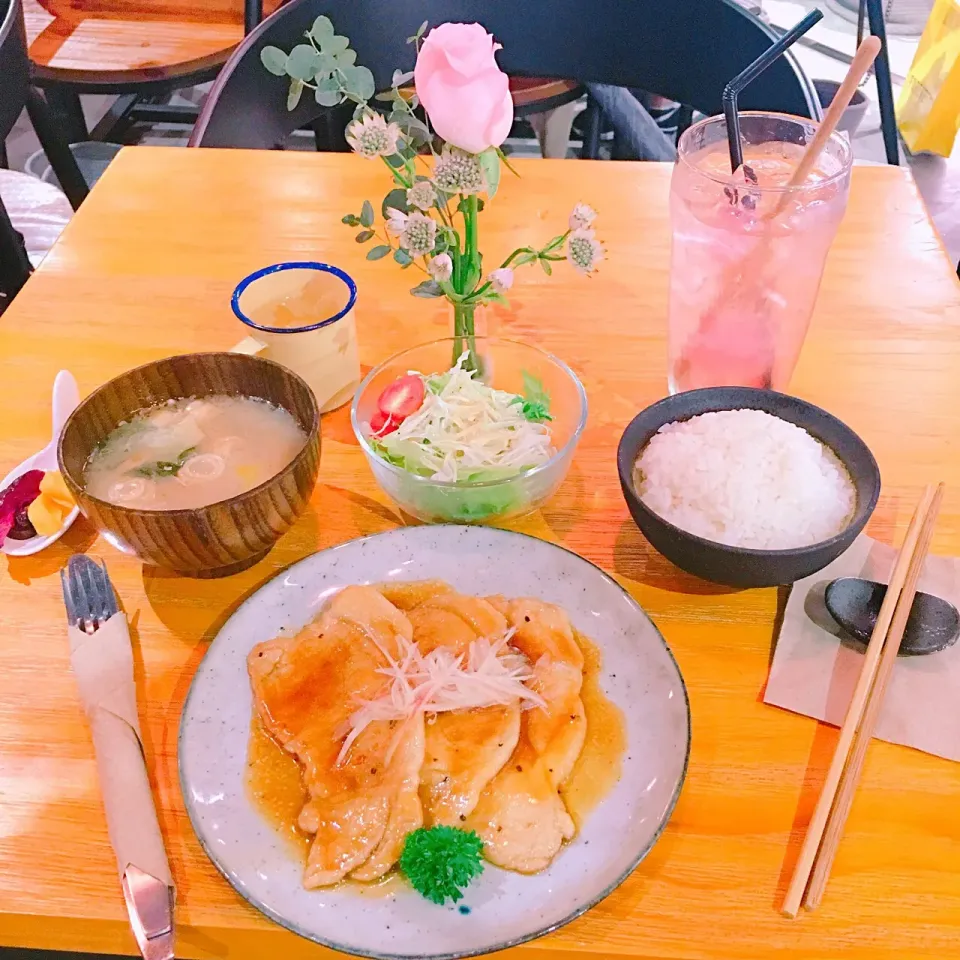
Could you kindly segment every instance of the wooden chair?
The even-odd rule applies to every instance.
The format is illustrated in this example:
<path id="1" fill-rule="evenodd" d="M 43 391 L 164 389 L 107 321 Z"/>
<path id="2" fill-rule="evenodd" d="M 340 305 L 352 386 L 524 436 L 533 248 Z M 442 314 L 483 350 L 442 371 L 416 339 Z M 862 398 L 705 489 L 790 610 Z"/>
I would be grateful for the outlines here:
<path id="1" fill-rule="evenodd" d="M 86 195 L 87 188 L 79 169 L 42 96 L 31 87 L 21 0 L 0 0 L 0 144 L 4 143 L 25 105 L 42 146 L 67 194 L 50 185 L 26 174 L 0 168 L 0 291 L 8 301 L 24 284 L 32 268 L 43 257 Z"/>
<path id="2" fill-rule="evenodd" d="M 720 112 L 723 85 L 774 41 L 775 33 L 730 0 L 551 0 L 546 16 L 534 0 L 329 0 L 293 0 L 264 21 L 233 54 L 217 79 L 191 135 L 191 145 L 274 148 L 295 130 L 326 114 L 333 126 L 342 119 L 305 96 L 295 111 L 286 111 L 287 80 L 267 73 L 260 62 L 260 49 L 270 44 L 290 49 L 320 13 L 330 15 L 339 34 L 349 37 L 361 63 L 372 69 L 379 90 L 388 87 L 394 69 L 412 69 L 414 48 L 405 41 L 423 22 L 480 21 L 504 46 L 497 60 L 510 76 L 563 77 L 649 89 L 708 113 Z M 751 85 L 740 100 L 744 109 L 772 108 L 804 116 L 814 116 L 819 106 L 813 88 L 791 57 L 783 57 L 764 73 L 763 82 Z"/>
<path id="3" fill-rule="evenodd" d="M 212 79 L 247 32 L 283 0 L 62 0 L 24 0 L 27 35 L 35 82 L 41 85 L 60 114 L 70 143 L 89 139 L 79 101 L 79 93 L 123 94 L 94 133 L 94 140 L 118 137 L 131 122 L 193 122 L 189 107 L 176 108 L 159 101 L 172 91 Z"/>

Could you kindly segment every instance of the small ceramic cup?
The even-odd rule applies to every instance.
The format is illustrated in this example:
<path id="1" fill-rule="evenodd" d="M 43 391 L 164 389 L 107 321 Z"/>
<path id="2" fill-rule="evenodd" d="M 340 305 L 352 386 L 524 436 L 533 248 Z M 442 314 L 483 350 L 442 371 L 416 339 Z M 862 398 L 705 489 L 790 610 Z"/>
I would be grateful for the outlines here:
<path id="1" fill-rule="evenodd" d="M 314 392 L 321 413 L 335 409 L 349 401 L 360 381 L 360 367 L 353 310 L 357 296 L 357 287 L 349 275 L 335 266 L 317 262 L 286 262 L 265 267 L 244 278 L 235 289 L 231 301 L 233 313 L 254 332 L 230 351 L 269 358 L 289 368 L 302 377 Z"/>

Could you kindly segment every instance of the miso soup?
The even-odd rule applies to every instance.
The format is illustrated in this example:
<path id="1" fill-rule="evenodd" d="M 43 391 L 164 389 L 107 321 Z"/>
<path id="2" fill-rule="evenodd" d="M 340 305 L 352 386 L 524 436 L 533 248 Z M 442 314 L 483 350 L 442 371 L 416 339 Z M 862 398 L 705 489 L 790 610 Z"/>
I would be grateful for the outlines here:
<path id="1" fill-rule="evenodd" d="M 276 475 L 294 459 L 306 442 L 306 434 L 287 410 L 265 401 L 247 397 L 215 396 L 174 400 L 140 412 L 114 429 L 88 460 L 84 470 L 84 487 L 91 495 L 115 504 L 143 510 L 187 509 L 205 506 L 242 494 Z"/>

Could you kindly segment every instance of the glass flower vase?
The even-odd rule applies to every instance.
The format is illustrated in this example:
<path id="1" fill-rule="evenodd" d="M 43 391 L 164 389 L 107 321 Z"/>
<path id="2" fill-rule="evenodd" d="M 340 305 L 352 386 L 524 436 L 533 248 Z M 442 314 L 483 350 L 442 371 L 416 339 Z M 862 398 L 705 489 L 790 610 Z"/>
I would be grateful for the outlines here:
<path id="1" fill-rule="evenodd" d="M 482 375 L 483 369 L 482 358 L 477 350 L 476 338 L 486 336 L 486 318 L 483 309 L 479 309 L 476 303 L 460 303 L 454 302 L 452 306 L 454 315 L 453 336 L 453 353 L 451 365 L 455 365 L 466 350 L 468 355 L 463 364 L 465 370 L 475 370 Z"/>

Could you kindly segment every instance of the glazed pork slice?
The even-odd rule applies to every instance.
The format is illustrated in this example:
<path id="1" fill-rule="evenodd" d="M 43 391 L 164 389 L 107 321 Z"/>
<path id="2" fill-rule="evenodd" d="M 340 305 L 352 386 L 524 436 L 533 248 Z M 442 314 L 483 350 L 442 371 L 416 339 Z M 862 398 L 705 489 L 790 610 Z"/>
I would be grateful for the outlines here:
<path id="1" fill-rule="evenodd" d="M 303 881 L 308 889 L 336 883 L 351 872 L 372 879 L 386 872 L 398 856 L 404 835 L 421 824 L 418 772 L 423 760 L 423 717 L 416 717 L 401 726 L 401 721 L 373 721 L 354 742 L 341 764 L 337 763 L 350 715 L 356 708 L 356 699 L 373 699 L 384 690 L 387 680 L 379 671 L 413 635 L 409 620 L 373 588 L 351 586 L 336 594 L 318 618 L 293 637 L 276 639 L 256 646 L 247 657 L 256 710 L 268 732 L 301 763 L 308 799 L 298 819 L 300 828 L 313 835 Z M 385 759 L 392 746 L 390 762 Z"/>
<path id="2" fill-rule="evenodd" d="M 427 722 L 425 756 L 420 776 L 420 793 L 426 825 L 461 825 L 477 803 L 481 792 L 509 758 L 517 743 L 520 727 L 520 704 L 516 701 L 510 704 L 438 713 Z M 493 641 L 503 636 L 508 626 L 504 616 L 481 598 L 458 594 L 449 589 L 435 593 L 408 611 L 417 646 L 424 656 L 439 647 L 445 647 L 455 656 L 465 655 L 474 639 L 485 638 Z"/>
<path id="3" fill-rule="evenodd" d="M 533 664 L 534 679 L 529 684 L 546 701 L 546 708 L 535 707 L 522 712 L 519 742 L 505 766 L 484 789 L 476 807 L 463 826 L 476 831 L 484 842 L 484 856 L 496 865 L 523 873 L 537 872 L 549 865 L 564 841 L 573 837 L 576 828 L 557 790 L 570 773 L 582 749 L 586 732 L 586 722 L 580 693 L 583 679 L 583 657 L 566 614 L 558 607 L 531 599 L 505 601 L 494 597 L 494 605 L 505 611 L 509 625 L 517 629 L 511 641 Z"/>

